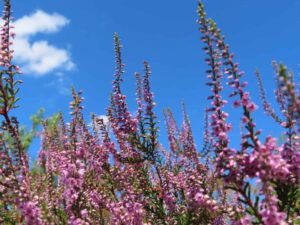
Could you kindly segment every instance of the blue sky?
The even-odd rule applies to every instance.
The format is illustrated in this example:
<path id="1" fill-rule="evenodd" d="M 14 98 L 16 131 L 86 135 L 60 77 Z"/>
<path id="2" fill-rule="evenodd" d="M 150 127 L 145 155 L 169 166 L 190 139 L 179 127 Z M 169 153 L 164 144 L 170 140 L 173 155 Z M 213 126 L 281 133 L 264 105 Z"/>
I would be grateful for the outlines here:
<path id="1" fill-rule="evenodd" d="M 152 84 L 157 104 L 157 113 L 162 121 L 162 110 L 170 106 L 179 122 L 181 121 L 180 102 L 184 98 L 198 144 L 201 145 L 204 108 L 207 104 L 206 97 L 209 92 L 205 84 L 206 80 L 204 58 L 198 30 L 196 9 L 197 0 L 154 0 L 150 1 L 138 0 L 87 0 L 83 1 L 73 0 L 30 0 L 22 1 L 12 0 L 17 23 L 22 24 L 16 28 L 19 34 L 16 50 L 16 60 L 24 69 L 23 82 L 20 93 L 20 108 L 13 113 L 19 117 L 21 124 L 28 124 L 30 115 L 43 106 L 46 110 L 46 115 L 61 111 L 67 116 L 68 104 L 71 99 L 68 91 L 71 84 L 84 91 L 86 117 L 92 112 L 100 115 L 104 114 L 108 104 L 114 70 L 113 33 L 118 31 L 123 44 L 123 57 L 126 67 L 125 82 L 123 86 L 124 93 L 128 94 L 130 110 L 135 111 L 134 94 L 135 85 L 134 72 L 143 70 L 143 60 L 148 60 L 152 69 Z M 273 59 L 284 62 L 298 74 L 298 64 L 300 60 L 300 28 L 300 1 L 294 0 L 209 0 L 204 1 L 208 15 L 215 19 L 235 54 L 242 70 L 246 71 L 246 79 L 250 82 L 248 90 L 252 91 L 252 97 L 260 107 L 254 70 L 260 68 L 268 93 L 268 99 L 273 100 L 274 77 L 271 65 Z M 278 134 L 279 130 L 262 112 L 256 112 L 257 124 L 264 129 L 265 134 Z M 229 111 L 234 117 L 233 122 L 238 125 L 237 114 L 228 106 Z M 162 139 L 166 140 L 164 122 L 161 122 Z M 31 149 L 31 154 L 35 156 L 37 149 Z M 234 132 L 238 132 L 237 125 Z"/>

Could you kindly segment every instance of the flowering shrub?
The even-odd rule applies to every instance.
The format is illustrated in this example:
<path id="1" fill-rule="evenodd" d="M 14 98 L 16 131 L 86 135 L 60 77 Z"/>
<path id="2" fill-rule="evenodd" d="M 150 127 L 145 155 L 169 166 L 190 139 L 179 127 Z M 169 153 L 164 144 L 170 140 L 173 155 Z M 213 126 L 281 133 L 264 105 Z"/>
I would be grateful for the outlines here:
<path id="1" fill-rule="evenodd" d="M 202 151 L 196 150 L 190 122 L 183 104 L 183 121 L 181 127 L 178 126 L 170 109 L 164 113 L 169 143 L 167 150 L 158 141 L 159 132 L 154 99 L 150 83 L 151 72 L 148 62 L 144 62 L 144 75 L 136 73 L 136 87 L 137 110 L 135 116 L 130 113 L 121 87 L 124 65 L 122 61 L 120 38 L 114 34 L 116 65 L 110 104 L 107 111 L 109 123 L 96 116 L 92 116 L 92 127 L 88 126 L 83 116 L 82 93 L 72 90 L 73 100 L 70 104 L 71 114 L 71 123 L 65 123 L 61 114 L 51 120 L 42 121 L 41 147 L 36 165 L 30 168 L 26 151 L 28 143 L 23 140 L 17 119 L 9 114 L 16 105 L 19 80 L 14 79 L 21 70 L 11 63 L 13 52 L 10 48 L 14 35 L 11 30 L 11 5 L 9 0 L 5 2 L 1 32 L 0 77 L 0 113 L 2 117 L 0 151 L 0 224 L 9 224 L 45 225 L 52 224 L 84 225 L 91 224 L 130 224 L 134 225 L 159 224 L 244 224 L 260 224 L 271 225 L 300 224 L 300 139 L 299 135 L 300 115 L 300 95 L 292 76 L 284 66 L 274 63 L 277 79 L 276 97 L 283 116 L 276 114 L 266 99 L 261 79 L 257 71 L 262 102 L 265 110 L 284 131 L 284 141 L 280 145 L 275 137 L 260 138 L 260 131 L 253 120 L 252 114 L 257 108 L 246 89 L 247 83 L 242 81 L 243 74 L 234 60 L 234 56 L 214 21 L 207 18 L 201 1 L 198 8 L 200 30 L 208 67 L 207 76 L 211 94 L 208 98 L 212 106 L 206 110 L 204 145 Z M 239 149 L 233 149 L 230 145 L 229 133 L 232 127 L 227 121 L 228 115 L 223 108 L 227 103 L 222 92 L 225 74 L 228 79 L 226 83 L 233 91 L 229 98 L 234 106 L 242 109 L 241 121 L 246 131 L 242 136 Z"/>

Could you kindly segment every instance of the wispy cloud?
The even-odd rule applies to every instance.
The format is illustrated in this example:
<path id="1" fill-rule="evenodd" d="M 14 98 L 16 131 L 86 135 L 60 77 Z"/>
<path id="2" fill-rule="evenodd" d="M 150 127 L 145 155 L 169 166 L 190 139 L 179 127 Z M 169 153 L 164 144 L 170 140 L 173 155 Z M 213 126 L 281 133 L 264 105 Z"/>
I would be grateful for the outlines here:
<path id="1" fill-rule="evenodd" d="M 16 37 L 14 41 L 13 48 L 15 50 L 14 57 L 16 62 L 20 64 L 24 72 L 37 76 L 42 76 L 54 71 L 68 71 L 74 68 L 75 65 L 70 58 L 70 54 L 67 49 L 59 48 L 51 44 L 46 40 L 32 40 L 35 35 L 40 34 L 48 34 L 58 32 L 71 21 L 58 13 L 49 14 L 41 10 L 39 10 L 34 13 L 23 17 L 14 22 Z"/>
<path id="2" fill-rule="evenodd" d="M 57 90 L 60 95 L 71 95 L 71 85 L 72 83 L 70 78 L 65 74 L 61 72 L 60 72 L 53 74 L 57 77 L 51 82 L 49 82 L 45 84 L 45 87 L 49 87 L 54 88 Z"/>

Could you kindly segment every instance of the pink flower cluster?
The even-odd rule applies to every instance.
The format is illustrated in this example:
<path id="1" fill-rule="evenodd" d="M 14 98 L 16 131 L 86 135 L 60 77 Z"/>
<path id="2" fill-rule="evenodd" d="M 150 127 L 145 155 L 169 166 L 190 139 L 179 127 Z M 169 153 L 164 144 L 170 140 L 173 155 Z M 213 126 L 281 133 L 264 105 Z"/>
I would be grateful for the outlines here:
<path id="1" fill-rule="evenodd" d="M 239 225 L 261 224 L 273 225 L 298 224 L 300 215 L 300 131 L 299 90 L 292 77 L 284 66 L 274 63 L 277 80 L 276 99 L 283 115 L 278 115 L 267 101 L 260 76 L 258 78 L 264 109 L 283 130 L 282 143 L 272 136 L 263 139 L 253 116 L 257 107 L 246 88 L 248 83 L 242 81 L 243 74 L 234 60 L 234 56 L 213 19 L 207 19 L 203 4 L 200 1 L 198 10 L 200 30 L 208 67 L 206 72 L 211 93 L 208 99 L 211 105 L 207 109 L 204 130 L 204 144 L 202 152 L 197 149 L 190 121 L 184 105 L 182 104 L 183 124 L 179 127 L 170 108 L 164 112 L 169 148 L 165 149 L 159 141 L 159 124 L 155 110 L 154 95 L 151 90 L 150 76 L 151 72 L 148 62 L 144 61 L 144 74 L 136 73 L 136 93 L 137 111 L 135 116 L 130 113 L 122 87 L 124 66 L 121 55 L 121 44 L 118 35 L 114 35 L 116 66 L 110 105 L 107 110 L 108 122 L 93 114 L 89 123 L 84 119 L 82 93 L 72 89 L 73 100 L 70 104 L 71 123 L 65 123 L 62 114 L 43 120 L 40 134 L 41 144 L 38 160 L 34 165 L 29 166 L 26 149 L 17 119 L 10 116 L 10 109 L 15 107 L 17 89 L 13 80 L 19 69 L 12 64 L 11 38 L 15 35 L 11 32 L 11 6 L 9 0 L 5 0 L 1 38 L 0 64 L 3 68 L 1 79 L 7 85 L 6 90 L 0 82 L 0 107 L 3 118 L 0 135 L 0 224 L 53 225 L 57 224 L 74 225 L 105 224 L 118 225 L 172 225 L 207 224 L 222 225 L 228 224 Z M 240 138 L 240 146 L 236 148 L 231 147 L 230 133 L 233 126 L 227 121 L 230 115 L 225 111 L 225 107 L 232 98 L 233 107 L 242 109 L 241 121 L 244 131 Z M 223 91 L 227 86 L 232 91 L 227 101 Z"/>

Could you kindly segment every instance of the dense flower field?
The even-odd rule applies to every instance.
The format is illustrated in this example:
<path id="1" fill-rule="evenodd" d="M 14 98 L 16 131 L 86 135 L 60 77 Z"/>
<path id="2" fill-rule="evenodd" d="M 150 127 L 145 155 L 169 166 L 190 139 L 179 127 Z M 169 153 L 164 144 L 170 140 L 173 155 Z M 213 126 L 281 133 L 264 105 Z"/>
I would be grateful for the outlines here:
<path id="1" fill-rule="evenodd" d="M 210 91 L 206 113 L 204 144 L 200 150 L 196 148 L 188 115 L 182 105 L 183 119 L 180 127 L 169 109 L 164 114 L 169 146 L 162 146 L 158 140 L 159 132 L 154 100 L 150 82 L 151 71 L 148 62 L 144 62 L 144 74 L 136 73 L 136 93 L 137 107 L 136 114 L 132 115 L 127 108 L 126 97 L 122 91 L 122 79 L 124 67 L 121 56 L 121 46 L 118 34 L 114 35 L 116 67 L 110 104 L 107 110 L 108 123 L 96 116 L 92 117 L 92 129 L 83 117 L 83 93 L 72 90 L 73 100 L 70 104 L 71 121 L 66 124 L 61 114 L 54 118 L 42 121 L 41 148 L 37 162 L 29 167 L 28 142 L 21 131 L 17 118 L 11 116 L 11 111 L 16 107 L 19 80 L 15 80 L 21 70 L 12 63 L 13 51 L 10 47 L 14 38 L 10 0 L 4 0 L 3 23 L 1 28 L 0 77 L 0 112 L 2 119 L 0 138 L 0 224 L 55 225 L 66 224 L 71 225 L 104 224 L 129 225 L 164 224 L 177 225 L 200 224 L 206 225 L 232 224 L 239 225 L 258 224 L 273 225 L 300 224 L 300 100 L 299 85 L 293 79 L 292 73 L 283 65 L 274 62 L 277 86 L 275 93 L 281 112 L 279 116 L 266 99 L 261 79 L 257 71 L 258 83 L 265 112 L 274 119 L 274 126 L 281 126 L 283 131 L 281 144 L 275 137 L 269 136 L 264 139 L 260 137 L 261 131 L 251 116 L 257 107 L 251 99 L 244 76 L 215 22 L 206 16 L 203 4 L 199 1 L 198 12 L 199 18 L 198 23 L 203 49 L 206 54 L 207 78 Z M 227 120 L 229 116 L 223 107 L 227 104 L 231 104 L 242 111 L 240 119 L 244 129 L 238 149 L 232 149 L 229 136 L 232 126 Z M 229 97 L 223 94 L 224 87 L 232 91 Z"/>

